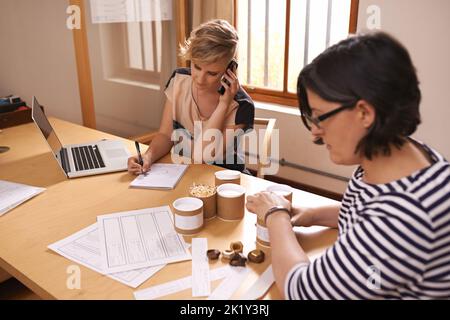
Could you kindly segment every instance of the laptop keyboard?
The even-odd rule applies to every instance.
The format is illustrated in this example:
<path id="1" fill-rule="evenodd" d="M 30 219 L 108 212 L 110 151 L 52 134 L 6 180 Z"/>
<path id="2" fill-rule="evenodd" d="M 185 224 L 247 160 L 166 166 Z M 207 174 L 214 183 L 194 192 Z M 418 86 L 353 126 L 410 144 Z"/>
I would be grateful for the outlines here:
<path id="1" fill-rule="evenodd" d="M 62 148 L 60 154 L 61 165 L 66 173 L 68 173 L 71 171 L 70 166 L 69 160 L 68 157 L 68 153 L 66 148 Z"/>
<path id="2" fill-rule="evenodd" d="M 76 171 L 88 170 L 97 168 L 101 168 L 105 167 L 105 165 L 97 145 L 90 145 L 88 146 L 72 147 L 72 153 Z"/>

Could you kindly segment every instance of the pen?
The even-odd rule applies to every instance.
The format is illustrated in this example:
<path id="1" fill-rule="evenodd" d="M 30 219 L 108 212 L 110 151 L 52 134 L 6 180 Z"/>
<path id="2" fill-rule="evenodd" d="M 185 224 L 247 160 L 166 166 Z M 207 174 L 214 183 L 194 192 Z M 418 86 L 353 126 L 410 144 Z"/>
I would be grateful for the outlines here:
<path id="1" fill-rule="evenodd" d="M 139 143 L 136 140 L 135 142 L 135 146 L 137 151 L 138 159 L 140 165 L 143 166 L 143 161 L 140 149 Z"/>

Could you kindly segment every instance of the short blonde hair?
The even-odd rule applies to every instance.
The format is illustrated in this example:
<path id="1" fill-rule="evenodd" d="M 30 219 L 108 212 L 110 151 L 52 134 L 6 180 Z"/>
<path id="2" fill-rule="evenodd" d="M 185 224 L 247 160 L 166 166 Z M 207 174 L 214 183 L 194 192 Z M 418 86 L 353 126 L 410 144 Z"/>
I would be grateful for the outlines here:
<path id="1" fill-rule="evenodd" d="M 180 46 L 180 56 L 185 60 L 199 60 L 208 63 L 213 63 L 224 58 L 231 60 L 236 54 L 238 42 L 238 35 L 234 27 L 225 20 L 215 19 L 202 24 L 192 31 L 189 38 L 185 41 L 184 46 Z"/>

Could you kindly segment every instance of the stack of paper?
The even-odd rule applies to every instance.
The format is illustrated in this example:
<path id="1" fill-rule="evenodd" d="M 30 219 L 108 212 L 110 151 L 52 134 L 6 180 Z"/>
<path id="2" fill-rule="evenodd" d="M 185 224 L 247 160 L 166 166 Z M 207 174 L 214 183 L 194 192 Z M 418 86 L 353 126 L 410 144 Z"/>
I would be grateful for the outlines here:
<path id="1" fill-rule="evenodd" d="M 0 180 L 0 216 L 19 205 L 42 192 L 46 189 L 22 184 L 16 183 Z"/>
<path id="2" fill-rule="evenodd" d="M 96 222 L 88 227 L 66 238 L 48 246 L 48 248 L 65 257 L 71 260 L 95 271 L 104 274 L 102 267 L 102 257 L 100 251 L 100 243 L 97 224 Z M 108 274 L 107 276 L 124 284 L 134 288 L 138 287 L 142 283 L 166 265 L 162 265 L 158 266 L 138 269 L 130 271 Z"/>
<path id="3" fill-rule="evenodd" d="M 144 174 L 139 175 L 136 179 L 131 182 L 130 186 L 137 188 L 160 189 L 164 189 L 169 190 L 174 188 L 183 175 L 188 166 L 181 164 L 154 164 L 151 166 L 151 170 Z"/>
<path id="4" fill-rule="evenodd" d="M 174 229 L 171 210 L 168 206 L 110 214 L 98 216 L 96 223 L 66 238 L 48 246 L 48 248 L 67 258 L 134 288 L 140 285 L 168 263 L 192 259 L 187 246 L 183 238 Z"/>
<path id="5" fill-rule="evenodd" d="M 154 286 L 134 293 L 136 299 L 154 299 L 178 292 L 192 287 L 192 297 L 198 297 L 202 296 L 211 299 L 230 299 L 244 281 L 249 273 L 249 269 L 244 267 L 221 267 L 210 271 L 208 261 L 205 254 L 208 247 L 207 238 L 193 238 L 192 243 L 192 257 L 189 252 L 188 247 L 183 238 L 175 230 L 173 225 L 172 214 L 168 206 L 158 207 L 98 216 L 96 223 L 66 238 L 48 246 L 52 250 L 67 258 L 129 286 L 136 288 L 161 269 L 168 263 L 192 259 L 192 276 L 187 277 Z M 262 296 L 270 287 L 274 281 L 271 266 L 243 297 L 247 299 L 256 299 Z M 210 282 L 221 279 L 225 279 L 212 293 Z"/>
<path id="6" fill-rule="evenodd" d="M 170 208 L 167 206 L 154 208 L 138 210 L 99 216 L 97 218 L 99 230 L 103 268 L 106 273 L 126 271 L 144 267 L 153 266 L 168 263 L 182 261 L 191 259 L 190 253 L 182 236 L 177 233 L 173 224 L 173 217 Z"/>

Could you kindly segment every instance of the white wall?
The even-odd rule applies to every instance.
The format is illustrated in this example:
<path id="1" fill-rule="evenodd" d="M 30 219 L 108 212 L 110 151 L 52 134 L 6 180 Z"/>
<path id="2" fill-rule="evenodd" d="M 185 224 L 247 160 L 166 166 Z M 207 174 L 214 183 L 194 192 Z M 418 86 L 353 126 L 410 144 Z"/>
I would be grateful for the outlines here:
<path id="1" fill-rule="evenodd" d="M 112 49 L 111 43 L 122 50 L 123 41 L 119 34 L 114 33 L 110 25 L 92 24 L 89 7 L 86 14 L 88 20 L 87 31 L 89 46 L 89 53 L 91 66 L 97 129 L 125 137 L 137 135 L 159 128 L 162 111 L 165 100 L 164 89 L 167 81 L 176 65 L 176 53 L 174 24 L 169 21 L 162 22 L 161 65 L 160 81 L 150 88 L 137 85 L 127 81 L 123 82 L 112 81 L 107 71 L 111 66 L 106 51 Z"/>
<path id="2" fill-rule="evenodd" d="M 446 0 L 397 0 L 393 1 L 379 0 L 360 0 L 359 19 L 358 26 L 359 31 L 367 27 L 365 23 L 367 15 L 366 10 L 371 4 L 379 7 L 381 11 L 381 29 L 390 33 L 399 39 L 407 48 L 417 69 L 423 98 L 421 106 L 422 123 L 414 137 L 424 141 L 442 153 L 446 158 L 450 160 L 450 143 L 448 138 L 450 134 L 448 123 L 450 116 L 450 27 L 450 1 Z"/>
<path id="3" fill-rule="evenodd" d="M 47 114 L 76 123 L 81 123 L 81 113 L 72 32 L 66 28 L 66 9 L 69 1 L 63 0 L 0 0 L 0 41 L 1 45 L 0 56 L 0 96 L 12 93 L 20 96 L 31 106 L 31 95 L 36 95 L 40 103 L 44 105 Z"/>
<path id="4" fill-rule="evenodd" d="M 381 0 L 360 0 L 358 23 L 358 32 L 366 27 L 368 5 L 378 5 L 381 11 L 381 29 L 394 35 L 408 48 L 418 72 L 423 97 L 421 109 L 423 123 L 419 128 L 415 137 L 425 141 L 450 159 L 450 144 L 448 140 L 450 133 L 447 122 L 450 117 L 450 39 L 449 35 L 450 27 L 450 0 L 397 0 L 393 1 Z M 264 109 L 257 109 L 256 116 L 277 118 L 277 126 L 280 130 L 281 143 L 280 150 L 280 158 L 284 158 L 289 161 L 339 175 L 350 176 L 353 168 L 337 166 L 330 162 L 327 151 L 308 142 L 309 135 L 302 125 L 298 116 Z M 278 176 L 312 185 L 335 192 L 341 192 L 345 190 L 346 183 L 317 175 L 281 166 Z"/>
<path id="5" fill-rule="evenodd" d="M 0 96 L 12 93 L 21 96 L 31 107 L 31 98 L 34 94 L 45 108 L 46 114 L 82 125 L 81 108 L 72 31 L 66 28 L 68 0 L 0 0 L 0 41 L 1 45 L 0 56 Z M 105 73 L 103 69 L 101 40 L 98 24 L 91 24 L 89 2 L 85 0 L 88 26 L 87 30 L 96 117 L 98 129 L 124 136 L 129 136 L 144 133 L 159 126 L 164 100 L 164 85 L 176 64 L 174 23 L 164 29 L 162 70 L 160 88 L 155 90 L 105 81 Z"/>

